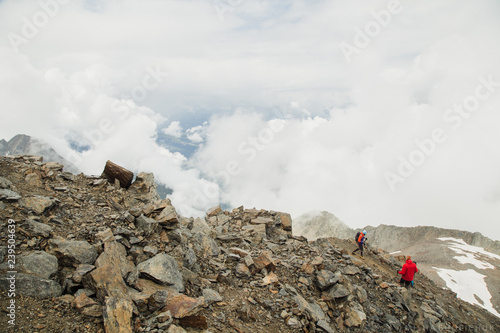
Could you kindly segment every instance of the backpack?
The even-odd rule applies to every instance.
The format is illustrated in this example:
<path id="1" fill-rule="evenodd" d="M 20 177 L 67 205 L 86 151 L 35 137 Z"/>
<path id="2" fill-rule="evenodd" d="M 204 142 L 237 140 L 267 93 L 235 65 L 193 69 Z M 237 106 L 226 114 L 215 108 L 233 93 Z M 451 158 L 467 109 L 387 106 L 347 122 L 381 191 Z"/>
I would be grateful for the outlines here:
<path id="1" fill-rule="evenodd" d="M 355 241 L 357 244 L 360 235 L 361 233 L 362 232 L 357 232 L 356 236 L 355 237 Z"/>

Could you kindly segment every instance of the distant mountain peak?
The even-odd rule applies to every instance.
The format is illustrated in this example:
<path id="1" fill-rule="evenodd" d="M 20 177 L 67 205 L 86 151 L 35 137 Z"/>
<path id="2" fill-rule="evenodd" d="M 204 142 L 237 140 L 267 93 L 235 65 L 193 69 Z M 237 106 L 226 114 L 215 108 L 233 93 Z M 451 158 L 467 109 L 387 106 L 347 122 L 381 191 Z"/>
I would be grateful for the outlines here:
<path id="1" fill-rule="evenodd" d="M 25 134 L 17 134 L 7 142 L 4 138 L 0 140 L 0 155 L 6 156 L 7 155 L 30 155 L 43 156 L 45 162 L 57 162 L 62 164 L 65 166 L 65 170 L 77 174 L 81 172 L 76 166 L 61 156 L 47 143 L 40 139 L 34 138 Z"/>

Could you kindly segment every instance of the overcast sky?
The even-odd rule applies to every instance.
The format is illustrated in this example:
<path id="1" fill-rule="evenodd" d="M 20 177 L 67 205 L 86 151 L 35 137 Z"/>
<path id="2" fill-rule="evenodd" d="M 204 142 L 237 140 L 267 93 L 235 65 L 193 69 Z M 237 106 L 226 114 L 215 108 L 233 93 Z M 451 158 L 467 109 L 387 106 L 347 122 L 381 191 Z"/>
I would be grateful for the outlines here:
<path id="1" fill-rule="evenodd" d="M 8 140 L 19 132 L 43 139 L 87 174 L 100 174 L 108 159 L 135 171 L 154 172 L 156 178 L 174 190 L 171 198 L 178 211 L 185 216 L 199 216 L 218 203 L 283 211 L 296 215 L 316 210 L 332 212 L 353 228 L 383 223 L 404 226 L 427 225 L 480 232 L 500 241 L 500 113 L 500 19 L 500 2 L 456 0 L 424 1 L 232 0 L 194 0 L 186 1 L 146 0 L 0 0 L 0 137 Z M 195 155 L 188 157 L 165 149 L 156 143 L 158 132 L 180 137 L 201 145 Z"/>

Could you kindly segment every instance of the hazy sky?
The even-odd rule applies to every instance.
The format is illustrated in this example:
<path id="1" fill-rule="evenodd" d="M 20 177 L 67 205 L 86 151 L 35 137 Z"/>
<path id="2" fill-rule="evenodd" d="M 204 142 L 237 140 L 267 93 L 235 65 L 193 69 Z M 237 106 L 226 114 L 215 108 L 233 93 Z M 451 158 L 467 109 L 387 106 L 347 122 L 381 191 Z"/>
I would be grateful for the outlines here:
<path id="1" fill-rule="evenodd" d="M 232 0 L 141 0 L 0 0 L 0 137 L 8 140 L 19 132 L 44 139 L 87 174 L 100 174 L 108 159 L 135 171 L 153 172 L 158 180 L 175 190 L 170 199 L 184 216 L 199 216 L 216 203 L 284 211 L 296 216 L 316 209 L 332 212 L 353 228 L 383 223 L 405 226 L 426 225 L 478 231 L 494 239 L 500 239 L 500 113 L 500 2 L 455 0 L 424 1 Z M 168 151 L 155 142 L 159 132 L 201 143 L 199 150 L 191 157 Z"/>

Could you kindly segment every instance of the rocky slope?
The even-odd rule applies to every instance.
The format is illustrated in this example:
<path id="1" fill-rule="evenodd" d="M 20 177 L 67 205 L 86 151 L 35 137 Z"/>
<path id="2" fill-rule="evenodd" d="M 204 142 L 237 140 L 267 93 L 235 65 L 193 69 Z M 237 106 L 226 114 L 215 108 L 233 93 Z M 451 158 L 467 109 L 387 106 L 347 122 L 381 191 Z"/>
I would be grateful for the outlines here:
<path id="1" fill-rule="evenodd" d="M 418 275 L 418 284 L 411 290 L 399 287 L 395 273 L 402 263 L 383 250 L 374 250 L 363 259 L 349 254 L 356 247 L 352 241 L 324 237 L 313 242 L 291 234 L 292 222 L 287 213 L 240 208 L 224 212 L 219 206 L 209 210 L 204 219 L 180 217 L 169 200 L 161 200 L 156 192 L 153 174 L 139 174 L 127 190 L 102 178 L 67 173 L 59 163 L 44 163 L 36 156 L 0 157 L 0 285 L 3 289 L 0 306 L 4 314 L 0 319 L 0 332 L 297 332 L 500 332 L 500 320 L 481 308 L 459 300 L 454 293 L 437 286 L 423 275 Z M 8 245 L 15 244 L 15 254 L 9 252 Z M 15 297 L 13 291 L 11 274 L 15 275 Z M 14 314 L 15 327 L 9 323 Z"/>
<path id="2" fill-rule="evenodd" d="M 473 233 L 465 231 L 439 228 L 429 226 L 407 227 L 402 227 L 387 225 L 380 225 L 376 227 L 366 226 L 370 246 L 383 249 L 391 253 L 402 253 L 410 255 L 417 262 L 420 269 L 439 286 L 448 287 L 458 292 L 460 297 L 489 309 L 493 313 L 500 317 L 500 242 L 491 240 L 479 233 Z M 325 212 L 302 215 L 294 220 L 294 235 L 302 235 L 311 240 L 315 239 L 321 235 L 338 237 L 344 239 L 351 239 L 359 229 L 352 229 L 332 214 Z M 484 286 L 486 290 L 482 294 L 477 290 Z"/>

